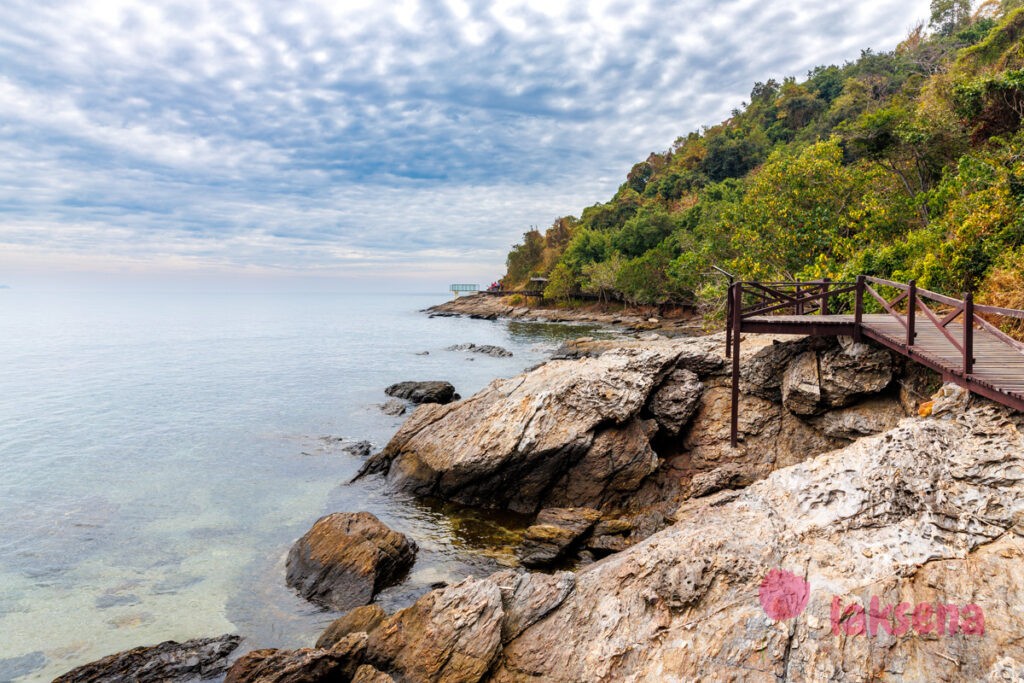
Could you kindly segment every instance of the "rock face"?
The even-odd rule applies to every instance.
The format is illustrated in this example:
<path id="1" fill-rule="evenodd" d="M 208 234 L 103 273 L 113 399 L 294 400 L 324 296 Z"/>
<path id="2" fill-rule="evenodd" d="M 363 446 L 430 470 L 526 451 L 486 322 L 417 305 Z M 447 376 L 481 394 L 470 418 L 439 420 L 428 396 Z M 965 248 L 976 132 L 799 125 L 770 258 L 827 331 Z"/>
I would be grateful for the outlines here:
<path id="1" fill-rule="evenodd" d="M 649 430 L 640 415 L 653 391 L 672 373 L 672 388 L 657 402 L 665 423 L 678 424 L 685 412 L 685 386 L 697 391 L 690 375 L 678 374 L 691 359 L 696 366 L 721 367 L 721 359 L 711 351 L 684 353 L 684 346 L 667 343 L 653 348 L 618 348 L 590 358 L 552 361 L 513 379 L 496 381 L 474 396 L 453 406 L 424 406 L 411 416 L 381 453 L 370 461 L 367 471 L 384 471 L 391 488 L 478 505 L 532 512 L 545 504 L 599 506 L 624 488 L 633 487 L 657 467 L 657 458 L 649 444 Z"/>
<path id="2" fill-rule="evenodd" d="M 535 676 L 549 681 L 602 680 L 833 680 L 870 681 L 879 672 L 904 680 L 981 680 L 1005 670 L 1020 671 L 1024 663 L 1024 646 L 1016 639 L 1024 620 L 1012 607 L 1024 586 L 1024 575 L 1017 571 L 1022 553 L 1010 530 L 1024 513 L 1024 443 L 1017 418 L 989 405 L 950 421 L 906 421 L 888 433 L 774 473 L 744 490 L 688 502 L 678 513 L 679 522 L 642 543 L 578 574 L 576 590 L 555 612 L 504 648 L 492 680 L 509 681 Z M 944 639 L 917 633 L 901 639 L 879 628 L 874 636 L 856 635 L 856 624 L 833 617 L 833 599 L 868 607 L 873 595 L 884 605 L 908 604 L 977 605 L 985 612 L 985 637 L 962 635 Z M 791 571 L 810 584 L 810 599 L 801 615 L 777 622 L 767 616 L 759 598 L 760 584 L 775 567 Z"/>
<path id="3" fill-rule="evenodd" d="M 653 395 L 647 406 L 657 423 L 666 433 L 675 436 L 687 425 L 695 413 L 704 390 L 704 386 L 696 373 L 684 368 L 677 368 Z"/>
<path id="4" fill-rule="evenodd" d="M 407 381 L 394 384 L 385 389 L 386 394 L 400 399 L 404 399 L 416 404 L 432 403 L 437 404 L 446 404 L 458 399 L 454 386 L 450 382 L 436 381 Z"/>
<path id="5" fill-rule="evenodd" d="M 466 343 L 464 344 L 454 345 L 447 348 L 448 351 L 467 351 L 494 357 L 505 358 L 513 357 L 513 353 L 502 347 L 493 345 L 477 345 L 473 343 Z"/>
<path id="6" fill-rule="evenodd" d="M 367 637 L 366 662 L 399 680 L 420 681 L 748 680 L 753 681 L 1016 680 L 1024 669 L 1023 616 L 1017 606 L 1024 591 L 1024 549 L 1015 530 L 1024 516 L 1024 417 L 982 401 L 927 420 L 908 418 L 888 432 L 774 472 L 744 489 L 686 501 L 672 525 L 636 545 L 576 573 L 551 576 L 502 572 L 428 593 L 412 607 L 390 616 Z"/>
<path id="7" fill-rule="evenodd" d="M 345 610 L 368 604 L 379 590 L 398 581 L 413 564 L 417 548 L 414 542 L 403 535 L 390 529 L 369 512 L 337 513 L 323 517 L 302 537 L 292 546 L 287 559 L 287 583 L 307 599 L 322 606 L 339 610 Z"/>
<path id="8" fill-rule="evenodd" d="M 367 638 L 365 632 L 345 637 L 331 649 L 310 649 L 288 650 L 265 649 L 249 652 L 232 665 L 225 679 L 225 683 L 329 683 L 335 681 L 350 681 L 357 672 L 365 655 Z"/>
<path id="9" fill-rule="evenodd" d="M 197 639 L 182 643 L 167 641 L 154 646 L 136 648 L 109 656 L 77 668 L 55 679 L 55 683 L 113 683 L 123 681 L 127 683 L 157 683 L 214 678 L 224 673 L 228 667 L 227 659 L 240 643 L 242 637 L 234 635 L 226 635 L 217 638 Z"/>

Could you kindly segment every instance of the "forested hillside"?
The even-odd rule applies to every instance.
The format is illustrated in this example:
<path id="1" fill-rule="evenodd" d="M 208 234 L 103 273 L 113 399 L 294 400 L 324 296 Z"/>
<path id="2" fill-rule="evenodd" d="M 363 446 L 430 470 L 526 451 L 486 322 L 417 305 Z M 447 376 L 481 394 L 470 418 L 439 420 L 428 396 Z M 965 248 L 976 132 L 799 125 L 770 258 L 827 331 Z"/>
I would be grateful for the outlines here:
<path id="1" fill-rule="evenodd" d="M 747 101 L 721 124 L 678 138 L 669 150 L 635 164 L 611 200 L 585 208 L 580 216 L 559 217 L 545 233 L 530 230 L 508 255 L 505 288 L 523 288 L 531 276 L 548 276 L 547 298 L 566 298 L 579 291 L 619 298 L 632 303 L 713 302 L 721 300 L 726 282 L 708 272 L 717 264 L 746 279 L 843 278 L 860 273 L 907 281 L 915 277 L 921 286 L 951 294 L 971 290 L 988 303 L 1024 308 L 1024 134 L 1020 130 L 1024 98 L 1024 0 L 991 0 L 973 8 L 969 0 L 934 0 L 930 24 L 917 27 L 893 52 L 864 51 L 856 62 L 814 68 L 801 83 L 794 78 L 756 83 Z"/>

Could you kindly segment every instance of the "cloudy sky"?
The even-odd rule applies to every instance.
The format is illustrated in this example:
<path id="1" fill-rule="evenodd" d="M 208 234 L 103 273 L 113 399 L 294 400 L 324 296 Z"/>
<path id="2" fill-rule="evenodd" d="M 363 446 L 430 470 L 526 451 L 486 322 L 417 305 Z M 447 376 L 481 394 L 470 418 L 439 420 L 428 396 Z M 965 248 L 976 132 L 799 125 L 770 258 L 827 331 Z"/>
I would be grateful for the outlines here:
<path id="1" fill-rule="evenodd" d="M 891 49 L 928 10 L 928 0 L 786 3 L 745 0 L 512 1 L 258 0 L 4 0 L 0 7 L 0 283 L 73 281 L 78 278 L 229 282 L 250 281 L 347 286 L 386 280 L 389 285 L 444 288 L 449 281 L 488 282 L 501 274 L 505 252 L 524 230 L 610 197 L 634 161 L 667 148 L 677 136 L 724 118 L 748 96 L 752 83 L 854 58 L 862 48 Z"/>

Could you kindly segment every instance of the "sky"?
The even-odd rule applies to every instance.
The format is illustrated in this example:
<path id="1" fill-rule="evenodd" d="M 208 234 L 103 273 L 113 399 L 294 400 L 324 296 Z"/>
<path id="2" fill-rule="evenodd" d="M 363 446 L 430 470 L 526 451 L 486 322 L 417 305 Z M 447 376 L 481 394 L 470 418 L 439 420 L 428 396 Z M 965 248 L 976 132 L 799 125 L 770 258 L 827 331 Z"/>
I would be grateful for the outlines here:
<path id="1" fill-rule="evenodd" d="M 502 275 L 506 251 L 526 231 L 610 198 L 632 165 L 692 130 L 716 124 L 747 99 L 754 82 L 794 75 L 802 79 L 813 66 L 854 60 L 863 48 L 890 50 L 929 12 L 927 0 L 785 3 L 750 0 L 508 1 L 266 0 L 4 0 L 0 5 L 0 283 L 13 286 L 84 282 L 316 287 L 445 288 L 449 282 L 488 283 Z"/>

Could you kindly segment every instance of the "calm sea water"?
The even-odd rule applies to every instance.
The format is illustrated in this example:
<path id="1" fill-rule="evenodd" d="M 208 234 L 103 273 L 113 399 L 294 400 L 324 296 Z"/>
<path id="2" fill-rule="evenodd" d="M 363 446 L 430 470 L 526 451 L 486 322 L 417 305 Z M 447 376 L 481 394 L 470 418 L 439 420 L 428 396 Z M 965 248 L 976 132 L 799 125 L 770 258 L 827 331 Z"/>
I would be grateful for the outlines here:
<path id="1" fill-rule="evenodd" d="M 0 292 L 0 628 L 0 681 L 48 680 L 74 666 L 134 646 L 229 633 L 245 635 L 244 648 L 308 646 L 335 615 L 312 607 L 284 586 L 284 558 L 291 543 L 319 517 L 333 511 L 368 510 L 417 540 L 422 550 L 409 580 L 380 598 L 387 608 L 402 607 L 433 583 L 494 571 L 497 559 L 480 539 L 496 532 L 489 519 L 462 516 L 382 493 L 379 478 L 346 484 L 362 462 L 341 450 L 347 443 L 366 439 L 381 448 L 402 421 L 379 412 L 385 385 L 407 379 L 449 379 L 464 396 L 540 361 L 563 339 L 593 331 L 551 325 L 430 318 L 417 311 L 447 298 L 443 295 L 238 294 L 49 294 L 6 289 Z M 443 350 L 464 342 L 500 344 L 516 354 L 509 360 Z"/>

